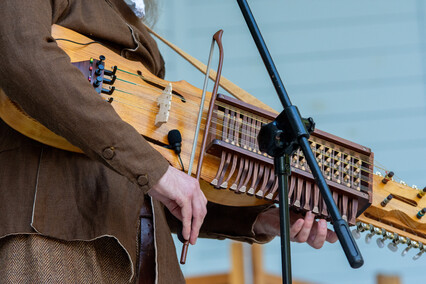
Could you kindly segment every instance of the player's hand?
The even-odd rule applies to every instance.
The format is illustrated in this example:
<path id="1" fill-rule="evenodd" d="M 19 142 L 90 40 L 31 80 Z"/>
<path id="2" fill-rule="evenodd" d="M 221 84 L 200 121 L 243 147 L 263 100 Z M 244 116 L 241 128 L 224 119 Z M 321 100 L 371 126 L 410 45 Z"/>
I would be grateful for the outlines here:
<path id="1" fill-rule="evenodd" d="M 328 229 L 326 221 L 322 219 L 315 221 L 314 214 L 311 212 L 307 212 L 304 218 L 300 215 L 290 212 L 290 241 L 301 243 L 307 242 L 312 247 L 318 249 L 322 247 L 326 241 L 332 243 L 337 242 L 337 235 L 332 231 Z M 260 213 L 254 225 L 254 232 L 257 234 L 264 234 L 277 236 L 280 234 L 279 213 L 279 208 L 273 208 Z"/>
<path id="2" fill-rule="evenodd" d="M 206 206 L 207 200 L 200 188 L 199 182 L 194 178 L 170 166 L 166 172 L 160 179 L 158 183 L 151 188 L 148 192 L 150 196 L 164 204 L 175 217 L 182 221 L 183 228 L 182 231 L 182 236 L 192 244 L 194 245 L 197 239 L 201 225 L 207 212 Z"/>

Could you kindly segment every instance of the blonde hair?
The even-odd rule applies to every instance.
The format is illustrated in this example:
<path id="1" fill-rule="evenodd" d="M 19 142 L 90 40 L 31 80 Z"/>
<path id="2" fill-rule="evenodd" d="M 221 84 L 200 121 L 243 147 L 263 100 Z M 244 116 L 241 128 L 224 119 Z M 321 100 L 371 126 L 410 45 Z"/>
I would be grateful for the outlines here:
<path id="1" fill-rule="evenodd" d="M 145 6 L 145 16 L 143 19 L 144 23 L 145 23 L 149 26 L 153 27 L 158 19 L 158 0 L 144 0 Z"/>

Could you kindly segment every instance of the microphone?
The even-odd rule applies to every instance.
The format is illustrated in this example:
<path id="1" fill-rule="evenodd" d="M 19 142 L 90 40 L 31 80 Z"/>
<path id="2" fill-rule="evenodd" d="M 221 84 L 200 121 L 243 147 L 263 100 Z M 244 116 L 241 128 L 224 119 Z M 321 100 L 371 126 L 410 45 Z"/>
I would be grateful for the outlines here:
<path id="1" fill-rule="evenodd" d="M 174 129 L 168 132 L 168 138 L 169 144 L 170 144 L 168 148 L 173 149 L 176 154 L 179 155 L 181 152 L 181 145 L 182 139 L 181 134 L 178 129 Z"/>

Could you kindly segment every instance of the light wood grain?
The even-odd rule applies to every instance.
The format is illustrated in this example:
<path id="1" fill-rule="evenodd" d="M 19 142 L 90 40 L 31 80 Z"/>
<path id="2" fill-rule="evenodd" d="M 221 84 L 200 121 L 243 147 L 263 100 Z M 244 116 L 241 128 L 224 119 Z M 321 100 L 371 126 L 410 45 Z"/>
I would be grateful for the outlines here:
<path id="1" fill-rule="evenodd" d="M 418 198 L 417 194 L 419 191 L 408 186 L 392 181 L 387 182 L 387 184 L 384 184 L 380 181 L 384 178 L 374 174 L 373 183 L 373 200 L 371 206 L 362 214 L 356 220 L 381 228 L 386 229 L 387 231 L 396 233 L 401 236 L 408 237 L 413 240 L 426 244 L 426 218 L 418 219 L 416 216 L 418 211 L 426 207 L 426 197 Z M 390 194 L 394 195 L 394 198 L 384 207 L 379 204 Z M 397 199 L 395 196 L 399 196 L 405 199 L 417 204 L 417 206 L 410 205 L 406 202 Z"/>
<path id="2" fill-rule="evenodd" d="M 116 77 L 125 81 L 117 80 L 114 85 L 117 89 L 113 94 L 112 106 L 122 119 L 133 126 L 141 134 L 153 140 L 168 145 L 167 133 L 173 129 L 177 129 L 181 132 L 182 140 L 182 150 L 181 155 L 184 167 L 188 168 L 194 137 L 202 91 L 185 81 L 171 82 L 174 90 L 185 97 L 186 103 L 178 97 L 173 95 L 168 122 L 159 127 L 155 127 L 155 118 L 158 112 L 157 99 L 164 89 L 154 87 L 137 76 L 131 74 L 141 72 L 146 79 L 154 81 L 164 88 L 170 83 L 151 74 L 140 62 L 127 60 L 114 52 L 99 44 L 79 45 L 66 41 L 58 41 L 58 45 L 64 50 L 73 62 L 84 61 L 104 55 L 106 70 L 115 66 L 127 72 L 117 71 Z M 11 101 L 4 92 L 0 89 L 0 117 L 14 129 L 31 138 L 40 142 L 57 148 L 75 152 L 83 152 L 70 143 L 65 139 L 57 135 L 29 116 L 16 104 Z M 219 163 L 216 157 L 207 155 L 203 164 L 201 175 L 201 187 L 210 201 L 227 205 L 240 206 L 250 206 L 268 203 L 268 201 L 241 195 L 237 195 L 230 191 L 219 191 L 213 188 L 208 182 L 212 180 L 216 173 Z M 52 25 L 52 34 L 54 38 L 64 38 L 81 43 L 87 43 L 93 41 L 80 34 L 57 25 Z M 173 151 L 154 144 L 153 146 L 176 168 L 181 168 L 178 159 Z M 198 161 L 199 152 L 204 128 L 202 128 L 196 141 L 197 145 L 194 161 Z M 207 93 L 203 114 L 205 118 L 211 94 Z M 138 85 L 130 84 L 124 81 L 136 82 Z M 117 90 L 124 90 L 132 95 Z M 194 174 L 197 167 L 193 167 Z"/>

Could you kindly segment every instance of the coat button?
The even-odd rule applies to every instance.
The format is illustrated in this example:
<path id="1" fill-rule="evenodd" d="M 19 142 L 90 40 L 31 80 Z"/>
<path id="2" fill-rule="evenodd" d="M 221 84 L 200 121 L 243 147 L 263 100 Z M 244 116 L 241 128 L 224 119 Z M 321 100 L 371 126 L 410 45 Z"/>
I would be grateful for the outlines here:
<path id="1" fill-rule="evenodd" d="M 114 149 L 114 147 L 108 147 L 103 150 L 102 154 L 105 159 L 109 160 L 113 158 L 115 154 Z"/>
<path id="2" fill-rule="evenodd" d="M 142 175 L 138 176 L 137 181 L 140 186 L 144 186 L 148 184 L 148 179 L 147 175 L 143 174 L 145 175 Z"/>

